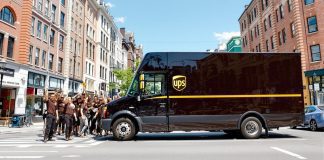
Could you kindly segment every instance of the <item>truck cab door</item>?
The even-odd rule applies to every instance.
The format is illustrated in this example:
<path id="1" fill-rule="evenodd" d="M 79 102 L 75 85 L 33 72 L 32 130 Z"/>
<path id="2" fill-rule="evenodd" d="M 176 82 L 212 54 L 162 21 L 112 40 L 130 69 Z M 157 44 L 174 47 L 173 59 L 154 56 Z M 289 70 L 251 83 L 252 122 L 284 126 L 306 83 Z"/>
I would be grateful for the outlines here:
<path id="1" fill-rule="evenodd" d="M 162 73 L 142 73 L 141 88 L 141 99 L 138 104 L 138 113 L 143 123 L 142 126 L 142 130 L 145 132 L 164 132 L 168 131 L 168 123 L 167 116 L 168 104 L 166 86 L 166 74 Z"/>

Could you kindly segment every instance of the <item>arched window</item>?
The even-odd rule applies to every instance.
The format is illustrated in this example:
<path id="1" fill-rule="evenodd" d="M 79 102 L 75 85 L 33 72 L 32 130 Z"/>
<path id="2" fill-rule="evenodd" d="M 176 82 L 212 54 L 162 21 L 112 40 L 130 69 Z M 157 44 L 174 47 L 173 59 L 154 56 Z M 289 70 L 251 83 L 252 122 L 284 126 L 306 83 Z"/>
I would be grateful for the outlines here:
<path id="1" fill-rule="evenodd" d="M 0 14 L 0 20 L 2 20 L 13 25 L 14 25 L 15 19 L 14 21 L 14 16 L 10 9 L 6 7 L 5 7 L 1 9 Z"/>

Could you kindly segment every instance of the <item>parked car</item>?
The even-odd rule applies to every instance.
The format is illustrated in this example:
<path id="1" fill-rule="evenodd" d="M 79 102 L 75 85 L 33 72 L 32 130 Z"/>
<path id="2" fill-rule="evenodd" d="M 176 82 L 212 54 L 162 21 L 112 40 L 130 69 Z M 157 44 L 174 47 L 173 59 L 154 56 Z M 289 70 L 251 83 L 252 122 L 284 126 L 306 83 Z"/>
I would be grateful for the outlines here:
<path id="1" fill-rule="evenodd" d="M 324 106 L 319 106 L 311 105 L 313 106 L 306 107 L 305 110 L 305 120 L 304 125 L 308 127 L 309 127 L 310 130 L 315 131 L 320 128 L 324 128 Z"/>

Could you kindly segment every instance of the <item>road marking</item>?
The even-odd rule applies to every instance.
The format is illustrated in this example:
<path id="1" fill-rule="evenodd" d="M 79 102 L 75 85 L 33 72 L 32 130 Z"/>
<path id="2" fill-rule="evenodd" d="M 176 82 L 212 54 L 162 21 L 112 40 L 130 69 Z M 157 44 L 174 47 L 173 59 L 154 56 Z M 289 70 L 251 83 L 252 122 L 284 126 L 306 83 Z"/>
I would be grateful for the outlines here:
<path id="1" fill-rule="evenodd" d="M 0 156 L 0 159 L 37 159 L 44 158 L 44 156 Z"/>
<path id="2" fill-rule="evenodd" d="M 59 151 L 0 151 L 0 153 L 56 153 Z"/>
<path id="3" fill-rule="evenodd" d="M 81 145 L 77 145 L 73 147 L 78 148 L 85 148 L 90 146 Z"/>
<path id="4" fill-rule="evenodd" d="M 79 155 L 64 155 L 66 156 L 62 156 L 62 158 L 79 158 L 81 156 Z"/>
<path id="5" fill-rule="evenodd" d="M 276 147 L 270 147 L 273 149 L 278 151 L 289 155 L 295 157 L 299 159 L 308 159 L 304 157 L 295 153 L 289 151 Z"/>
<path id="6" fill-rule="evenodd" d="M 56 145 L 53 147 L 58 148 L 66 148 L 70 146 L 68 145 Z"/>
<path id="7" fill-rule="evenodd" d="M 88 145 L 94 146 L 98 145 L 104 142 L 94 142 L 96 143 L 92 143 Z"/>
<path id="8" fill-rule="evenodd" d="M 33 146 L 31 145 L 20 145 L 16 147 L 20 148 L 27 148 Z"/>

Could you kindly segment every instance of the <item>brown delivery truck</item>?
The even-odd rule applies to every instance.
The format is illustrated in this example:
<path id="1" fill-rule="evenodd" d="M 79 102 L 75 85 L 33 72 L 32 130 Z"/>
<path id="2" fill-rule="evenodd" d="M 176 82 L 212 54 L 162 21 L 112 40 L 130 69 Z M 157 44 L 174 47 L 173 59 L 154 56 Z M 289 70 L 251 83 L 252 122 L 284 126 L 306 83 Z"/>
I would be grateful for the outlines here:
<path id="1" fill-rule="evenodd" d="M 115 139 L 120 140 L 130 140 L 139 132 L 161 132 L 184 131 L 209 131 L 222 130 L 226 133 L 238 132 L 248 139 L 260 138 L 263 128 L 267 134 L 268 129 L 290 126 L 296 126 L 303 122 L 304 109 L 301 62 L 301 55 L 297 53 L 219 53 L 175 52 L 165 52 L 161 53 L 150 53 L 146 54 L 137 71 L 126 96 L 107 104 L 107 111 L 102 123 L 103 129 L 112 131 Z"/>

